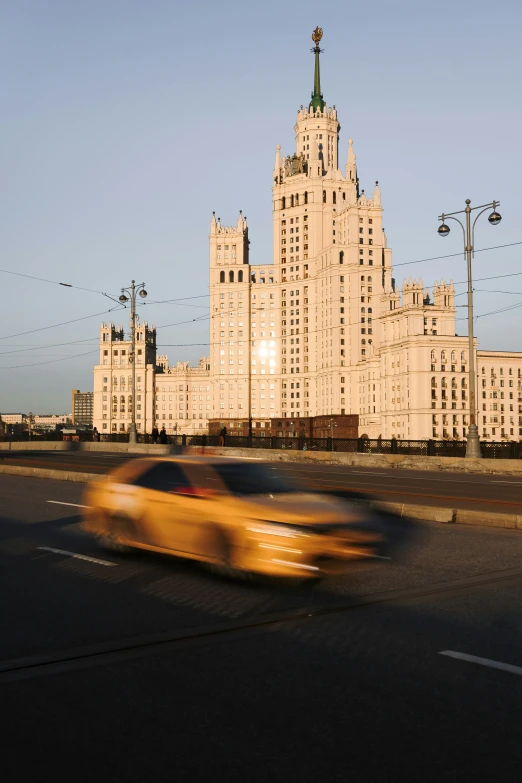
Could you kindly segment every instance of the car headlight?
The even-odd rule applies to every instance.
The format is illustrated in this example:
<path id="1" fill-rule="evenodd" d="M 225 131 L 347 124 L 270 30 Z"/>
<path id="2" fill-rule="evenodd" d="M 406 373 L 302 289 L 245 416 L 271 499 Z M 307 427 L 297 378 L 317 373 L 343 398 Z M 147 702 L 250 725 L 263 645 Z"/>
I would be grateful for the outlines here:
<path id="1" fill-rule="evenodd" d="M 246 529 L 251 532 L 290 538 L 305 537 L 309 535 L 308 529 L 287 525 L 283 525 L 279 523 L 272 523 L 268 521 L 261 521 Z"/>

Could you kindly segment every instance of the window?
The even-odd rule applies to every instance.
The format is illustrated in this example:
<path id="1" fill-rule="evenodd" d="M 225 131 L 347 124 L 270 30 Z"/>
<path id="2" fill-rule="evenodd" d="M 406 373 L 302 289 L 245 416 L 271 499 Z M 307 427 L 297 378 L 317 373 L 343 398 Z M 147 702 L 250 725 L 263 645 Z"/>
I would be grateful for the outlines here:
<path id="1" fill-rule="evenodd" d="M 239 270 L 238 273 L 238 282 L 241 283 L 243 282 L 243 270 Z"/>
<path id="2" fill-rule="evenodd" d="M 153 467 L 137 478 L 134 483 L 134 485 L 157 491 L 174 493 L 189 489 L 190 485 L 180 466 L 172 462 L 161 462 Z"/>
<path id="3" fill-rule="evenodd" d="M 235 271 L 231 270 L 229 272 L 229 282 L 232 283 L 234 282 L 234 272 Z"/>
<path id="4" fill-rule="evenodd" d="M 225 281 L 225 273 L 226 272 L 222 271 L 220 273 L 220 283 L 224 283 Z"/>

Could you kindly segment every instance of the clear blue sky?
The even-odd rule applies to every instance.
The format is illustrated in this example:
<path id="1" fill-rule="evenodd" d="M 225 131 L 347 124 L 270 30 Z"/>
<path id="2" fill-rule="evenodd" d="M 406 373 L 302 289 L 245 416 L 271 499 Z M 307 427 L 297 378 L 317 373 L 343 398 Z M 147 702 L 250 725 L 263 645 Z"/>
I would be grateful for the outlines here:
<path id="1" fill-rule="evenodd" d="M 460 251 L 461 238 L 456 230 L 444 241 L 436 233 L 438 214 L 462 208 L 467 197 L 477 204 L 500 198 L 503 223 L 492 229 L 484 218 L 477 232 L 476 248 L 522 241 L 520 184 L 521 158 L 521 4 L 512 0 L 440 3 L 376 0 L 372 3 L 322 2 L 169 2 L 162 0 L 5 0 L 0 7 L 0 44 L 1 86 L 0 169 L 3 194 L 0 221 L 1 268 L 116 294 L 133 279 L 146 281 L 150 300 L 141 313 L 158 326 L 204 316 L 207 299 L 191 300 L 199 307 L 156 303 L 152 301 L 208 294 L 208 230 L 212 209 L 227 223 L 234 222 L 241 207 L 249 220 L 253 263 L 266 263 L 271 254 L 271 179 L 276 142 L 285 154 L 293 150 L 296 109 L 308 101 L 314 76 L 310 34 L 316 25 L 323 26 L 322 87 L 328 105 L 336 104 L 341 124 L 341 162 L 350 136 L 354 139 L 361 185 L 370 192 L 376 179 L 380 181 L 388 239 L 396 264 Z M 64 326 L 23 335 L 18 333 L 106 311 L 113 303 L 99 295 L 0 273 L 0 411 L 69 412 L 71 388 L 92 389 L 92 366 L 97 354 L 76 356 L 96 349 L 101 315 Z M 478 319 L 476 333 L 483 348 L 522 350 L 522 308 Z M 476 315 L 522 302 L 522 275 L 476 284 Z M 522 272 L 522 245 L 476 255 L 474 277 Z M 396 268 L 396 279 L 420 274 L 427 286 L 442 277 L 465 280 L 465 263 L 458 257 Z M 206 321 L 159 330 L 159 344 L 208 342 Z M 170 360 L 197 360 L 206 347 L 166 347 Z M 67 357 L 71 359 L 32 367 L 21 366 Z M 126 325 L 127 313 L 106 316 Z M 466 334 L 465 321 L 459 321 L 459 333 Z"/>

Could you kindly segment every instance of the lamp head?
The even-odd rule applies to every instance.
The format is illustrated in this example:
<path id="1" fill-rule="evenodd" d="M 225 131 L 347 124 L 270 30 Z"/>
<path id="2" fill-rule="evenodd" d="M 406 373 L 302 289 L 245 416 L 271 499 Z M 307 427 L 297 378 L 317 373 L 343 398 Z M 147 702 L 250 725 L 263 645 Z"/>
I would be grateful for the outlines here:
<path id="1" fill-rule="evenodd" d="M 443 237 L 444 237 L 448 236 L 450 232 L 450 228 L 444 223 L 443 223 L 439 226 L 438 230 L 438 234 Z"/>
<path id="2" fill-rule="evenodd" d="M 488 221 L 489 221 L 491 225 L 497 225 L 501 220 L 502 219 L 500 214 L 495 210 L 488 216 Z"/>
<path id="3" fill-rule="evenodd" d="M 140 297 L 142 298 L 146 298 L 147 296 L 148 295 L 146 290 L 145 289 L 141 289 L 139 292 Z"/>

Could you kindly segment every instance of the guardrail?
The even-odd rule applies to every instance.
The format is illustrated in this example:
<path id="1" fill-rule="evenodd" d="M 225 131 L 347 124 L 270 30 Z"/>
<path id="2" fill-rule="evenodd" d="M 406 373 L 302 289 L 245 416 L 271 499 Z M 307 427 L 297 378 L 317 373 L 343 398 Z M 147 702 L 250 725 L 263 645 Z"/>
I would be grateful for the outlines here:
<path id="1" fill-rule="evenodd" d="M 153 440 L 151 435 L 138 434 L 138 443 L 164 443 L 175 446 L 225 446 L 239 448 L 265 449 L 378 454 L 390 454 L 447 457 L 465 457 L 466 441 L 408 440 L 389 439 L 345 438 L 325 438 L 258 436 L 238 436 L 228 435 L 223 439 L 217 435 L 168 435 L 162 439 Z M 482 457 L 492 459 L 522 459 L 522 441 L 485 442 L 481 443 Z M 116 433 L 100 436 L 100 442 L 128 443 L 128 433 Z M 32 438 L 32 443 L 63 440 L 63 434 L 54 432 Z M 0 439 L 6 442 L 27 442 L 27 437 L 5 437 Z M 80 441 L 93 441 L 92 433 L 79 433 Z"/>

